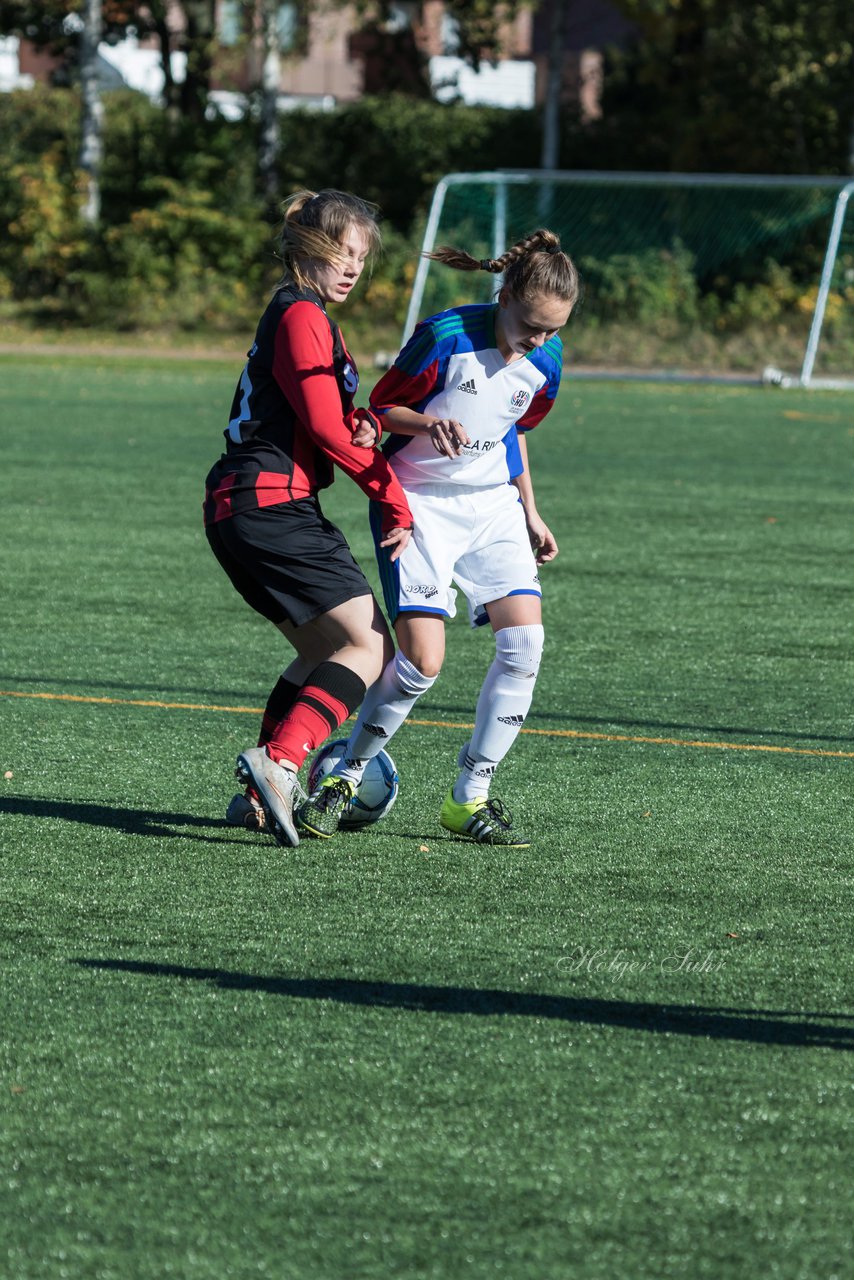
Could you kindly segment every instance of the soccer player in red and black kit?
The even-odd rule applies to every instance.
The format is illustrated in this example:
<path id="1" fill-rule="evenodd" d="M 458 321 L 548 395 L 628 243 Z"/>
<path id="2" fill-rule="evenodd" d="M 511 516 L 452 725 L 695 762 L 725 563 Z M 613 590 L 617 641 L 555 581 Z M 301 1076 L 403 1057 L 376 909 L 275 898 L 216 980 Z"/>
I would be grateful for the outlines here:
<path id="1" fill-rule="evenodd" d="M 233 401 L 224 453 L 207 476 L 204 512 L 207 537 L 215 556 L 245 601 L 282 631 L 298 654 L 270 692 L 258 744 L 238 756 L 238 774 L 247 784 L 246 795 L 233 798 L 226 818 L 233 823 L 271 831 L 280 844 L 299 844 L 293 813 L 299 765 L 354 711 L 393 654 L 393 643 L 378 605 L 340 530 L 323 516 L 317 494 L 333 480 L 333 462 L 348 474 L 382 510 L 384 542 L 395 560 L 409 542 L 412 519 L 403 490 L 380 450 L 355 447 L 352 433 L 369 421 L 379 439 L 380 427 L 369 411 L 353 408 L 359 375 L 336 324 L 327 316 L 326 304 L 344 302 L 360 276 L 367 258 L 380 242 L 375 208 L 345 192 L 298 192 L 287 201 L 280 245 L 285 273 L 262 317 Z"/>

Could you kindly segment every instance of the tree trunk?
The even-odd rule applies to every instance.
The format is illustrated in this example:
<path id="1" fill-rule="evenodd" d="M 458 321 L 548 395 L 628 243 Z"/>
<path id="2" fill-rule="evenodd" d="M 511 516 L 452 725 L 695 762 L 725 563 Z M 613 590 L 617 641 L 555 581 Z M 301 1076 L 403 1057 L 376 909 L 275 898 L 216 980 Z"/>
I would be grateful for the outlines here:
<path id="1" fill-rule="evenodd" d="M 204 120 L 210 86 L 216 37 L 215 0 L 185 0 L 183 5 L 186 23 L 185 42 L 187 56 L 185 80 L 181 86 L 180 101 L 182 113 L 186 119 L 199 123 Z"/>
<path id="2" fill-rule="evenodd" d="M 98 225 L 100 218 L 100 176 L 103 152 L 103 108 L 98 80 L 97 60 L 102 24 L 101 0 L 85 0 L 83 15 L 84 23 L 80 39 L 80 62 L 82 107 L 79 164 L 86 177 L 86 197 L 82 212 L 84 223 L 93 228 Z"/>
<path id="3" fill-rule="evenodd" d="M 563 79 L 565 10 L 567 0 L 552 0 L 546 85 L 545 92 L 543 122 L 543 137 L 540 167 L 545 170 L 557 170 L 559 163 L 560 137 L 560 117 Z M 550 217 L 553 193 L 551 185 L 543 184 L 540 191 L 538 210 L 540 219 L 545 222 Z"/>
<path id="4" fill-rule="evenodd" d="M 151 21 L 151 28 L 158 39 L 161 62 L 164 78 L 163 103 L 170 120 L 174 121 L 179 118 L 180 110 L 178 87 L 175 82 L 172 69 L 171 58 L 174 40 L 167 21 L 167 9 L 165 3 L 150 3 Z"/>
<path id="5" fill-rule="evenodd" d="M 263 43 L 264 53 L 261 87 L 260 133 L 258 163 L 264 197 L 271 211 L 278 202 L 280 192 L 278 166 L 280 151 L 280 130 L 277 104 L 281 77 L 281 64 L 277 0 L 262 0 Z"/>
<path id="6" fill-rule="evenodd" d="M 564 24 L 566 0 L 552 0 L 546 86 L 545 90 L 543 124 L 543 137 L 540 167 L 544 169 L 557 169 L 559 160 L 560 130 L 560 114 L 562 90 L 564 50 Z"/>

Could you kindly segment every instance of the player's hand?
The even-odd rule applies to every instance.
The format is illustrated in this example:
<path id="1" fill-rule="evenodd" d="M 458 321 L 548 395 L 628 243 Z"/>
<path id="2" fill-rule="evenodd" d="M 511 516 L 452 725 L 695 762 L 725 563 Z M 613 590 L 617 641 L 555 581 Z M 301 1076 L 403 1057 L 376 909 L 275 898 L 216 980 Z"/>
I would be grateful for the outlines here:
<path id="1" fill-rule="evenodd" d="M 411 527 L 404 528 L 400 527 L 394 527 L 380 543 L 380 547 L 386 547 L 393 546 L 394 550 L 390 557 L 390 562 L 395 562 L 400 556 L 406 548 L 409 543 L 412 531 Z"/>
<path id="2" fill-rule="evenodd" d="M 379 427 L 373 414 L 364 409 L 356 408 L 353 412 L 353 419 L 352 442 L 356 447 L 372 449 L 379 441 Z"/>
<path id="3" fill-rule="evenodd" d="M 529 514 L 527 518 L 528 529 L 532 550 L 534 551 L 536 563 L 541 565 L 554 559 L 558 553 L 558 548 L 555 538 L 549 529 L 539 516 Z"/>
<path id="4" fill-rule="evenodd" d="M 429 425 L 428 430 L 432 443 L 437 452 L 445 456 L 453 458 L 458 456 L 462 453 L 463 447 L 469 443 L 470 439 L 461 424 L 454 420 L 448 419 L 435 420 Z"/>

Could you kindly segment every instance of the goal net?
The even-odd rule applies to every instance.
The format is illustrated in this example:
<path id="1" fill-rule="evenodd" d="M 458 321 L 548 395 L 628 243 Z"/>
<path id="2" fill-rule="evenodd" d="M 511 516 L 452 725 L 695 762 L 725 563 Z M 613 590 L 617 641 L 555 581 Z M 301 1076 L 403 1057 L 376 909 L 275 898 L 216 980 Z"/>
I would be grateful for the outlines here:
<path id="1" fill-rule="evenodd" d="M 423 253 L 443 243 L 463 248 L 476 257 L 495 257 L 538 226 L 553 228 L 582 271 L 583 296 L 570 323 L 567 345 L 573 366 L 599 376 L 635 374 L 668 378 L 717 376 L 822 385 L 854 385 L 854 233 L 846 207 L 854 184 L 840 179 L 510 170 L 445 176 L 436 187 L 423 239 Z M 451 306 L 492 298 L 501 282 L 487 273 L 461 273 L 421 257 L 415 277 L 404 337 L 410 334 L 418 319 Z"/>

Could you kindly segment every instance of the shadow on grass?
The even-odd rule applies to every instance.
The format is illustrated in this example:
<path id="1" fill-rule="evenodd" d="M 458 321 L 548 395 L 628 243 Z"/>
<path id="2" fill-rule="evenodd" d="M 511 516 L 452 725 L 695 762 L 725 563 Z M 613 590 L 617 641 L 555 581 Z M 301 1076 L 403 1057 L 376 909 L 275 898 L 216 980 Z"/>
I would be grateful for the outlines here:
<path id="1" fill-rule="evenodd" d="M 744 1010 L 684 1005 L 667 1005 L 485 989 L 427 986 L 417 984 L 334 979 L 267 977 L 232 971 L 110 959 L 74 958 L 70 962 L 85 968 L 135 973 L 145 976 L 208 982 L 228 990 L 259 991 L 288 998 L 332 1001 L 343 1004 L 450 1015 L 525 1016 L 669 1034 L 795 1046 L 846 1049 L 854 1048 L 854 1029 L 845 1026 L 783 1020 L 798 1014 L 780 1015 L 778 1011 Z M 841 1014 L 813 1014 L 809 1017 L 844 1018 Z"/>
<path id="2" fill-rule="evenodd" d="M 87 801 L 64 801 L 42 798 L 6 797 L 0 799 L 0 814 L 17 814 L 33 818 L 54 818 L 96 827 L 108 827 L 127 834 L 164 837 L 187 838 L 187 832 L 176 828 L 194 828 L 219 829 L 234 833 L 234 828 L 223 820 L 190 814 L 106 806 Z M 221 836 L 203 835 L 193 830 L 192 839 L 224 843 Z"/>

